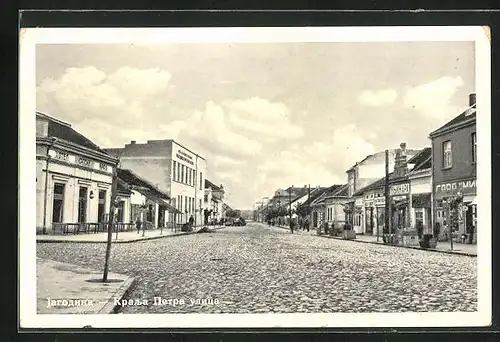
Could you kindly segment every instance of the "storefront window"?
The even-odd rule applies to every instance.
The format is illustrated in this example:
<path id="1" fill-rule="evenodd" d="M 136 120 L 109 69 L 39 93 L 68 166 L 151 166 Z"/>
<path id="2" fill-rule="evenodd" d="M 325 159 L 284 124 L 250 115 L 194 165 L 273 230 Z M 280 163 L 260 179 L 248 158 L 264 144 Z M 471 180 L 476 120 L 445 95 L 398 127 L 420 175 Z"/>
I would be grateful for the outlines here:
<path id="1" fill-rule="evenodd" d="M 176 181 L 177 181 L 177 162 L 175 161 L 173 161 L 173 180 Z"/>
<path id="2" fill-rule="evenodd" d="M 476 162 L 477 160 L 477 145 L 476 134 L 475 132 L 471 134 L 472 146 L 472 162 Z"/>

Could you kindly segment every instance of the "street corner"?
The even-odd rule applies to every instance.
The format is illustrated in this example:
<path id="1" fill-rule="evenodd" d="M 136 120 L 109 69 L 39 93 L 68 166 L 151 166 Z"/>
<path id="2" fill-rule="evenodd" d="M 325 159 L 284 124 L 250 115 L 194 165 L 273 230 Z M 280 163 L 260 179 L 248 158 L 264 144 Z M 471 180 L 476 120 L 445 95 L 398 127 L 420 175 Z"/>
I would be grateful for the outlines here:
<path id="1" fill-rule="evenodd" d="M 96 270 L 72 264 L 45 259 L 37 258 L 37 313 L 42 314 L 106 314 L 114 312 L 115 306 L 113 303 L 116 298 L 121 299 L 134 284 L 135 278 L 124 274 L 114 273 L 108 273 L 107 281 L 103 283 L 103 272 Z"/>

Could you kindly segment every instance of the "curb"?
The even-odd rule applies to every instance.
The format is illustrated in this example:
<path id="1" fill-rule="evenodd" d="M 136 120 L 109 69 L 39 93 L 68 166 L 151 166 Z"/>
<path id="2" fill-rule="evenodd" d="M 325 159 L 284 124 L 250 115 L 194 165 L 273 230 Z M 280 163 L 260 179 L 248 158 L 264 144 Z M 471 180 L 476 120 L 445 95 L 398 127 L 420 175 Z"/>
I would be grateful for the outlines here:
<path id="1" fill-rule="evenodd" d="M 119 309 L 120 305 L 115 305 L 114 303 L 114 299 L 118 297 L 118 300 L 122 300 L 130 291 L 136 280 L 136 278 L 132 277 L 128 277 L 124 282 L 118 289 L 111 297 L 108 301 L 98 313 L 99 314 L 110 314 L 115 313 Z"/>
<path id="2" fill-rule="evenodd" d="M 145 237 L 140 239 L 132 240 L 118 240 L 118 241 L 113 239 L 112 242 L 113 244 L 120 243 L 131 243 L 144 241 L 165 238 L 180 236 L 192 234 L 196 234 L 196 232 L 182 232 L 182 233 L 167 235 L 154 236 L 150 237 Z M 95 241 L 83 240 L 79 241 L 71 240 L 53 240 L 47 239 L 45 240 L 41 239 L 37 239 L 36 242 L 39 243 L 79 243 L 98 244 L 107 243 L 107 241 Z"/>
<path id="3" fill-rule="evenodd" d="M 182 232 L 174 234 L 156 236 L 148 237 L 132 240 L 112 240 L 112 244 L 121 243 L 132 243 L 158 239 L 163 238 L 168 238 L 187 235 L 193 234 L 197 234 L 196 230 L 191 232 Z M 79 241 L 71 240 L 61 240 L 41 239 L 37 239 L 36 242 L 39 243 L 77 243 L 94 244 L 98 244 L 107 243 L 107 241 L 95 241 L 83 240 Z M 221 227 L 217 228 L 212 228 L 213 230 L 217 230 L 227 228 L 225 227 Z"/>
<path id="4" fill-rule="evenodd" d="M 366 241 L 354 239 L 348 240 L 343 239 L 339 237 L 320 235 L 318 236 L 325 238 L 329 238 L 338 240 L 342 240 L 354 242 L 371 244 L 388 246 L 391 247 L 405 248 L 417 250 L 433 252 L 437 253 L 441 253 L 453 255 L 458 255 L 472 257 L 477 257 L 477 254 L 475 254 L 464 252 L 457 252 L 441 250 L 433 249 L 426 249 L 414 246 L 401 246 L 386 244 L 379 242 Z"/>

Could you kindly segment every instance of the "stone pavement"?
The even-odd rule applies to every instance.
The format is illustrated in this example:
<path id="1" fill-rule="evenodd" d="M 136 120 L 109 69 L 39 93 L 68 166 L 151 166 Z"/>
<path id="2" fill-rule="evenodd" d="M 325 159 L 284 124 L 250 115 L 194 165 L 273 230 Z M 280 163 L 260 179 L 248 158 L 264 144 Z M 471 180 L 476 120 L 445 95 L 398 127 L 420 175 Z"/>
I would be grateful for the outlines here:
<path id="1" fill-rule="evenodd" d="M 477 256 L 477 244 L 464 244 L 453 242 L 453 250 L 451 250 L 451 246 L 449 241 L 438 242 L 438 243 L 435 249 L 425 249 L 418 246 L 396 246 L 394 247 L 410 248 L 428 251 L 463 255 L 470 256 Z M 379 244 L 384 245 L 382 238 L 383 237 L 379 237 L 379 242 L 376 236 L 364 235 L 357 235 L 355 240 L 349 240 L 349 241 L 365 243 Z M 323 237 L 344 240 L 340 237 L 336 237 L 327 235 L 320 235 Z M 307 234 L 308 232 L 300 230 L 296 231 L 293 233 L 303 233 Z M 310 234 L 317 235 L 315 229 L 311 229 Z M 281 226 L 275 226 L 283 229 L 289 230 L 289 227 Z"/>
<path id="2" fill-rule="evenodd" d="M 209 234 L 191 234 L 172 239 L 160 239 L 112 246 L 111 269 L 115 272 L 134 276 L 137 280 L 126 296 L 127 300 L 148 301 L 147 305 L 122 305 L 116 310 L 116 314 L 145 313 L 153 314 L 170 313 L 288 313 L 313 312 L 317 313 L 406 312 L 472 312 L 477 310 L 477 258 L 412 249 L 318 237 L 311 233 L 290 234 L 287 230 L 251 222 L 243 227 L 228 227 Z M 36 244 L 38 257 L 72 263 L 95 269 L 101 269 L 105 252 L 105 244 L 80 244 L 74 243 L 46 244 Z M 154 298 L 161 298 L 161 305 L 155 305 Z"/>
<path id="3" fill-rule="evenodd" d="M 196 233 L 198 231 L 188 232 L 183 232 L 179 231 L 175 232 L 169 229 L 165 229 L 162 231 L 159 229 L 155 229 L 151 230 L 146 230 L 144 236 L 143 235 L 142 229 L 138 235 L 137 231 L 132 231 L 113 233 L 112 243 L 126 243 L 170 237 Z M 76 243 L 107 243 L 107 232 L 102 232 L 100 233 L 85 233 L 61 235 L 37 235 L 37 242 L 42 243 L 69 242 Z M 219 229 L 224 228 L 224 226 L 210 226 L 209 229 Z M 201 229 L 201 226 L 195 228 Z"/>
<path id="4" fill-rule="evenodd" d="M 134 278 L 126 275 L 114 273 L 109 273 L 108 276 L 109 283 L 104 283 L 100 282 L 103 275 L 103 271 L 90 269 L 71 264 L 58 262 L 46 259 L 37 258 L 37 314 L 106 314 L 111 313 L 115 310 L 114 298 L 121 299 L 134 282 Z"/>

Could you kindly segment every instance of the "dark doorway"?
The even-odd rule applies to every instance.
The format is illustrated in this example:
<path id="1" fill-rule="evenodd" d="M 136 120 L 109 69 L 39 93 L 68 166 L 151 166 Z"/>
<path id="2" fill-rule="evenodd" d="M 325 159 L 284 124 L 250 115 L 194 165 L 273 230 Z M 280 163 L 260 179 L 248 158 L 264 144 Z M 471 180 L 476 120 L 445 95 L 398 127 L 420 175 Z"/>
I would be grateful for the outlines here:
<path id="1" fill-rule="evenodd" d="M 99 190 L 99 194 L 98 211 L 98 222 L 104 222 L 105 218 L 105 214 L 106 196 L 106 190 Z"/>
<path id="2" fill-rule="evenodd" d="M 66 184 L 56 183 L 54 185 L 53 206 L 53 210 L 52 221 L 55 222 L 63 222 L 64 195 L 65 185 Z"/>
<path id="3" fill-rule="evenodd" d="M 79 195 L 78 216 L 78 222 L 80 223 L 84 223 L 86 222 L 87 214 L 87 198 L 88 188 L 86 187 L 80 187 L 79 190 Z"/>

